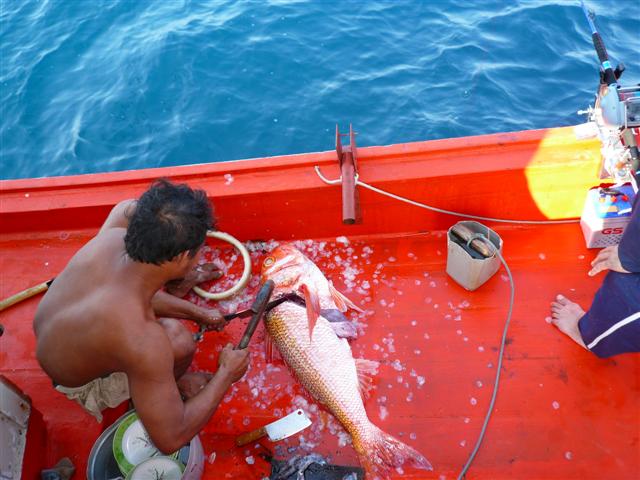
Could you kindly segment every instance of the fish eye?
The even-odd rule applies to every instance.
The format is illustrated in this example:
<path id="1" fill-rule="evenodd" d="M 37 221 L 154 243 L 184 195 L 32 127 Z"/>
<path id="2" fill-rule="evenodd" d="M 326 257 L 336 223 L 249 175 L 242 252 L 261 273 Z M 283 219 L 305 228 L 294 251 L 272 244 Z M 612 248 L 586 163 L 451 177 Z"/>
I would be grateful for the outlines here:
<path id="1" fill-rule="evenodd" d="M 269 267 L 273 265 L 275 263 L 275 259 L 273 257 L 269 257 L 264 260 L 263 264 L 265 267 Z"/>

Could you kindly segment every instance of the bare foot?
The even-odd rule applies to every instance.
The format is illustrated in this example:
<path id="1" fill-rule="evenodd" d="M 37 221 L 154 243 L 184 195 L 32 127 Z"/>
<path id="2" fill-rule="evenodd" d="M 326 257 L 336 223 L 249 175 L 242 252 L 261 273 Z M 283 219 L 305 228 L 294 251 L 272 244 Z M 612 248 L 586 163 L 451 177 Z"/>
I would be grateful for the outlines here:
<path id="1" fill-rule="evenodd" d="M 187 372 L 176 382 L 179 390 L 184 400 L 187 400 L 197 395 L 213 377 L 213 374 L 205 372 Z"/>
<path id="2" fill-rule="evenodd" d="M 552 318 L 550 320 L 559 330 L 568 336 L 581 346 L 587 348 L 583 340 L 578 327 L 578 322 L 585 313 L 579 305 L 570 301 L 562 295 L 557 295 L 556 300 L 551 303 Z"/>
<path id="3" fill-rule="evenodd" d="M 178 297 L 183 297 L 197 284 L 214 279 L 218 279 L 222 277 L 223 273 L 212 263 L 207 263 L 197 266 L 181 280 L 173 280 L 165 284 L 166 291 L 171 294 Z"/>

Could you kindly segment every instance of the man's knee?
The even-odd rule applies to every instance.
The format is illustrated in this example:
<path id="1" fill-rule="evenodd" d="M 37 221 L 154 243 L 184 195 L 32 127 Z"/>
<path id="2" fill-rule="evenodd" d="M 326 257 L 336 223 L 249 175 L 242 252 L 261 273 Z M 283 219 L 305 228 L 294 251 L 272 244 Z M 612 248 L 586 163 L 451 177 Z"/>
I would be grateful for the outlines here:
<path id="1" fill-rule="evenodd" d="M 165 329 L 171 343 L 175 360 L 178 361 L 192 357 L 195 353 L 196 349 L 196 344 L 191 333 L 180 321 L 173 319 L 161 319 L 160 322 Z"/>

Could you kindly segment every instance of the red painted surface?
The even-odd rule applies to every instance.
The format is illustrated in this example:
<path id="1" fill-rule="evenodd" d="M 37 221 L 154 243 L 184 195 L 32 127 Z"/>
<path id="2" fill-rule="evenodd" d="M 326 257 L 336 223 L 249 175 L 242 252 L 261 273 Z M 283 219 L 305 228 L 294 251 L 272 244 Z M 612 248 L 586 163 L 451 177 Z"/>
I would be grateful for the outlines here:
<path id="1" fill-rule="evenodd" d="M 352 343 L 353 355 L 383 362 L 373 396 L 365 404 L 373 422 L 420 450 L 435 465 L 434 473 L 406 470 L 393 478 L 455 478 L 475 443 L 491 394 L 500 337 L 508 306 L 509 285 L 502 270 L 476 292 L 467 292 L 446 276 L 446 242 L 444 233 L 458 218 L 428 212 L 360 189 L 363 224 L 348 226 L 341 224 L 341 187 L 322 184 L 311 168 L 318 163 L 330 179 L 339 176 L 335 152 L 247 161 L 99 175 L 0 182 L 0 294 L 3 298 L 56 275 L 91 236 L 117 201 L 139 195 L 153 178 L 164 175 L 206 189 L 217 210 L 220 229 L 244 240 L 311 240 L 306 248 L 337 287 L 366 310 L 361 337 Z M 504 255 L 515 276 L 516 300 L 499 395 L 485 441 L 467 478 L 488 479 L 560 479 L 633 478 L 640 469 L 638 413 L 640 409 L 640 359 L 635 354 L 602 361 L 573 343 L 545 322 L 553 295 L 562 292 L 587 308 L 601 279 L 587 277 L 588 265 L 596 252 L 587 250 L 578 225 L 533 226 L 495 225 L 488 222 L 504 239 Z M 539 220 L 550 214 L 540 202 L 563 207 L 564 216 L 578 216 L 588 187 L 597 183 L 598 144 L 593 141 L 575 141 L 570 128 L 358 149 L 360 178 L 381 188 L 438 206 L 476 214 Z M 268 422 L 300 400 L 301 388 L 280 363 L 266 369 L 263 357 L 263 332 L 260 326 L 252 344 L 252 369 L 204 429 L 202 438 L 207 454 L 216 453 L 215 462 L 206 464 L 205 478 L 262 478 L 269 470 L 256 449 L 233 447 L 235 435 Z M 47 426 L 46 464 L 52 465 L 64 456 L 72 457 L 82 479 L 87 455 L 103 427 L 56 391 L 36 363 L 31 323 L 38 299 L 31 299 L 0 314 L 6 332 L 0 339 L 0 372 L 30 396 Z M 311 411 L 315 430 L 304 431 L 305 441 L 318 444 L 312 450 L 330 455 L 336 463 L 353 464 L 357 460 L 350 445 L 339 447 L 339 436 L 318 428 L 328 415 Z M 214 370 L 220 345 L 240 339 L 246 320 L 240 320 L 221 333 L 210 333 L 200 345 L 194 367 Z M 283 445 L 301 453 L 299 435 Z M 214 248 L 214 252 L 229 264 L 231 251 Z M 335 240 L 342 234 L 349 238 L 349 246 Z M 247 455 L 255 456 L 254 465 L 246 463 Z M 230 274 L 240 271 L 239 259 Z M 232 302 L 221 303 L 223 309 L 232 307 Z"/>
<path id="2" fill-rule="evenodd" d="M 27 461 L 23 462 L 23 467 L 22 478 L 25 480 L 39 480 L 41 477 L 40 472 L 44 469 L 52 466 L 45 463 L 42 453 L 46 451 L 48 442 L 46 432 L 46 428 L 42 415 L 39 411 L 32 409 L 29 420 L 26 442 L 25 453 L 25 458 Z"/>

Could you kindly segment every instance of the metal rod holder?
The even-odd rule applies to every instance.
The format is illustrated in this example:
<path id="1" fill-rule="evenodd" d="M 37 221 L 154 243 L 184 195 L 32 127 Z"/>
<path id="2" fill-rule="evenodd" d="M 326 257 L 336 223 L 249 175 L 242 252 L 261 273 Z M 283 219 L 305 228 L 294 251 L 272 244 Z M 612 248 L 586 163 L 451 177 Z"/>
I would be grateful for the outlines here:
<path id="1" fill-rule="evenodd" d="M 349 145 L 343 146 L 341 140 L 341 136 L 346 136 L 346 134 L 341 134 L 338 125 L 336 125 L 336 151 L 340 165 L 342 184 L 342 212 L 344 224 L 352 224 L 359 223 L 360 217 L 358 193 L 356 187 L 356 181 L 358 173 L 357 164 L 357 149 L 354 132 L 351 123 L 349 129 Z"/>

